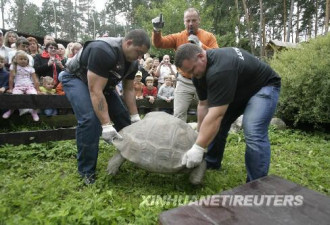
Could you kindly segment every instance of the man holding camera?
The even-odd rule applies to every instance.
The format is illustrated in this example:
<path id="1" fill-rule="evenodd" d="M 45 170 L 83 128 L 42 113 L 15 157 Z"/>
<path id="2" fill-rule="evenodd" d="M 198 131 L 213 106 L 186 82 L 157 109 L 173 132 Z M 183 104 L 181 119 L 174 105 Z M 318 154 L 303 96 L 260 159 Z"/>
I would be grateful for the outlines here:
<path id="1" fill-rule="evenodd" d="M 182 32 L 168 35 L 162 37 L 161 30 L 164 26 L 162 15 L 157 17 L 152 20 L 153 27 L 152 38 L 153 45 L 157 48 L 172 49 L 177 50 L 177 48 L 183 44 L 189 43 L 193 43 L 201 47 L 206 50 L 214 48 L 218 48 L 218 45 L 215 36 L 211 33 L 199 28 L 200 22 L 200 16 L 198 11 L 194 8 L 188 8 L 184 13 L 184 24 L 186 29 Z M 174 116 L 179 118 L 186 122 L 187 118 L 187 112 L 192 100 L 197 97 L 196 90 L 193 84 L 191 79 L 191 75 L 180 71 L 179 72 L 177 80 L 177 84 L 174 95 Z"/>

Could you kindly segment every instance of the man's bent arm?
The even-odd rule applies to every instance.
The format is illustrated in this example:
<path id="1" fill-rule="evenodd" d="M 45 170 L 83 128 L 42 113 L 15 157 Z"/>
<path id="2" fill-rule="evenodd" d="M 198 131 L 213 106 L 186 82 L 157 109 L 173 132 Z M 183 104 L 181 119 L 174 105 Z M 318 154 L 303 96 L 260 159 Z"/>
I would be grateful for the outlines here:
<path id="1" fill-rule="evenodd" d="M 88 86 L 94 111 L 99 120 L 102 126 L 103 125 L 109 123 L 110 123 L 110 119 L 108 111 L 108 107 L 103 91 L 108 81 L 108 79 L 100 76 L 89 70 L 88 70 L 87 74 L 88 82 Z"/>
<path id="2" fill-rule="evenodd" d="M 162 36 L 161 32 L 152 31 L 152 39 L 153 45 L 157 48 L 171 49 L 175 49 L 176 47 L 176 39 L 177 39 L 176 35 L 172 34 L 164 36 Z"/>
<path id="3" fill-rule="evenodd" d="M 224 106 L 213 107 L 209 108 L 207 113 L 200 127 L 199 133 L 196 142 L 196 144 L 202 147 L 202 148 L 206 148 L 211 142 L 214 138 L 218 132 L 223 118 L 228 107 L 228 105 L 222 105 Z"/>
<path id="4" fill-rule="evenodd" d="M 134 86 L 134 80 L 131 80 L 125 79 L 122 81 L 123 87 L 123 97 L 124 101 L 126 104 L 130 114 L 131 115 L 139 114 L 138 113 L 136 102 L 136 98 Z"/>

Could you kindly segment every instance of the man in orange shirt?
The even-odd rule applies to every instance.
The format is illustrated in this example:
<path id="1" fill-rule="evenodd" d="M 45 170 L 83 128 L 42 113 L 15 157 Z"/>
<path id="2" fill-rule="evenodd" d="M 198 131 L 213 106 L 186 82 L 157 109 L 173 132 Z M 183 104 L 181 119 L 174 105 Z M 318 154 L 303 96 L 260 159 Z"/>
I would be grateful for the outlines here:
<path id="1" fill-rule="evenodd" d="M 162 36 L 161 31 L 165 23 L 162 20 L 162 16 L 157 17 L 152 20 L 153 26 L 152 39 L 153 45 L 157 48 L 172 49 L 176 50 L 180 45 L 185 44 L 190 42 L 195 44 L 201 47 L 206 50 L 213 48 L 218 48 L 218 45 L 215 36 L 211 33 L 199 28 L 200 22 L 200 16 L 198 11 L 194 8 L 188 8 L 184 13 L 184 24 L 186 29 L 178 33 Z M 197 96 L 196 90 L 193 84 L 191 79 L 191 75 L 179 71 L 177 80 L 177 84 L 174 95 L 174 116 L 179 118 L 186 122 L 187 118 L 187 112 L 192 100 Z"/>

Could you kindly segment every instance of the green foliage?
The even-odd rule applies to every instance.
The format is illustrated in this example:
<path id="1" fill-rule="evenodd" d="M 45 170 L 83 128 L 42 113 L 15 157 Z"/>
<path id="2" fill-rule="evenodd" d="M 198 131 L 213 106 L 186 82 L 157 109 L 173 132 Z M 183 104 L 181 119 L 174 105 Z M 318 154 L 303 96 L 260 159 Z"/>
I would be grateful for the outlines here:
<path id="1" fill-rule="evenodd" d="M 230 189 L 245 183 L 244 151 L 245 147 L 243 133 L 229 135 L 221 171 L 207 171 L 203 187 L 195 187 L 188 184 L 188 174 L 163 175 L 152 173 L 137 168 L 129 162 L 124 163 L 119 173 L 113 177 L 109 177 L 105 170 L 109 158 L 115 153 L 115 149 L 104 142 L 101 142 L 97 168 L 98 172 L 96 184 L 87 187 L 83 185 L 77 174 L 75 153 L 76 149 L 74 141 L 66 141 L 14 146 L 8 145 L 0 146 L 0 224 L 28 224 L 80 224 L 157 224 L 159 215 L 162 211 L 179 206 L 159 203 L 153 206 L 143 204 L 143 197 L 150 195 L 170 196 L 179 195 L 186 195 L 199 197 L 213 194 Z M 280 176 L 324 194 L 330 195 L 330 146 L 329 142 L 330 136 L 322 133 L 308 133 L 290 130 L 278 131 L 270 128 L 270 138 L 272 146 L 272 155 L 270 173 Z"/>
<path id="2" fill-rule="evenodd" d="M 314 125 L 330 123 L 330 65 L 329 61 L 330 55 L 330 34 L 310 41 L 309 43 L 304 43 L 298 49 L 283 51 L 275 56 L 273 60 L 270 63 L 273 68 L 279 73 L 282 78 L 282 87 L 278 112 L 280 116 L 286 120 L 292 121 L 296 124 L 300 122 L 313 124 Z"/>

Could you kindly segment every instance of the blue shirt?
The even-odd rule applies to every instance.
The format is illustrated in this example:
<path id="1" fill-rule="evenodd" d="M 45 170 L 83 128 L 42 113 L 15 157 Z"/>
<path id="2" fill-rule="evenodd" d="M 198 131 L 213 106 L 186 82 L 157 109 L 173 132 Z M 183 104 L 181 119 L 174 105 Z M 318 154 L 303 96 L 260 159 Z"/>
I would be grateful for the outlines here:
<path id="1" fill-rule="evenodd" d="M 6 91 L 9 87 L 9 75 L 8 71 L 7 71 L 2 68 L 0 70 L 0 88 L 5 87 Z"/>

